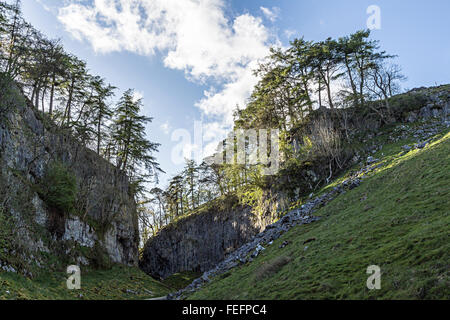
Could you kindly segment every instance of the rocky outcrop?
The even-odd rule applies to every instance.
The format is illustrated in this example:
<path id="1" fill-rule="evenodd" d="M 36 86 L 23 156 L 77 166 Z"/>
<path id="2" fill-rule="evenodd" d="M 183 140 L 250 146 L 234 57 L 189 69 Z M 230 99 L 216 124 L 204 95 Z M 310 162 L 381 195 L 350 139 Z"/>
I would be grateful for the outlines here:
<path id="1" fill-rule="evenodd" d="M 349 190 L 356 188 L 361 184 L 361 179 L 364 179 L 370 172 L 382 166 L 379 164 L 372 164 L 364 167 L 357 172 L 352 176 L 345 180 L 328 192 L 308 201 L 300 207 L 290 211 L 273 224 L 267 225 L 265 229 L 260 233 L 254 236 L 246 243 L 229 255 L 225 259 L 209 270 L 205 271 L 201 277 L 196 279 L 189 285 L 185 288 L 174 293 L 168 295 L 167 299 L 182 299 L 184 294 L 188 294 L 194 292 L 199 289 L 204 285 L 210 282 L 213 278 L 223 274 L 240 265 L 250 262 L 269 246 L 273 244 L 273 241 L 279 238 L 285 233 L 295 226 L 309 224 L 319 220 L 320 218 L 313 215 L 317 209 L 327 204 L 339 195 Z M 281 248 L 289 244 L 285 242 L 279 247 Z M 305 246 L 305 250 L 309 247 Z"/>
<path id="2" fill-rule="evenodd" d="M 272 183 L 272 193 L 277 195 L 277 202 L 280 209 L 287 210 L 292 202 L 313 192 L 317 186 L 326 183 L 350 166 L 360 161 L 360 154 L 377 152 L 376 146 L 371 146 L 367 144 L 370 139 L 379 134 L 381 128 L 398 123 L 437 121 L 443 123 L 450 124 L 450 85 L 443 85 L 434 87 L 414 89 L 402 94 L 394 96 L 389 99 L 389 108 L 384 101 L 372 101 L 363 106 L 333 109 L 323 107 L 313 111 L 302 124 L 292 129 L 290 133 L 290 142 L 296 155 L 301 155 L 305 146 L 304 142 L 322 138 L 317 133 L 324 129 L 328 132 L 330 127 L 339 134 L 341 142 L 350 142 L 350 146 L 336 151 L 333 157 L 339 158 L 339 166 L 335 160 L 330 162 L 327 156 L 314 156 L 312 161 L 304 161 L 301 166 L 285 166 L 286 171 L 278 175 Z M 360 143 L 364 147 L 356 149 L 352 146 Z"/>
<path id="3" fill-rule="evenodd" d="M 8 261 L 15 269 L 27 274 L 31 273 L 44 266 L 57 267 L 58 263 L 87 264 L 100 267 L 112 263 L 138 265 L 138 225 L 135 201 L 129 190 L 129 182 L 127 176 L 94 152 L 76 141 L 68 134 L 54 126 L 49 119 L 30 104 L 15 86 L 3 83 L 0 93 L 0 217 L 3 221 L 3 234 L 9 234 L 14 239 L 5 244 L 0 255 L 3 265 Z M 51 162 L 61 162 L 76 177 L 77 191 L 75 208 L 74 212 L 62 212 L 51 207 L 40 194 L 39 186 L 45 178 L 46 171 Z"/>
<path id="4" fill-rule="evenodd" d="M 202 278 L 198 279 L 188 290 L 194 289 L 200 284 L 208 281 L 209 277 L 220 274 L 233 267 L 250 259 L 262 249 L 261 243 L 271 241 L 294 225 L 308 223 L 316 219 L 310 216 L 314 208 L 328 201 L 348 187 L 353 188 L 355 184 L 360 183 L 358 179 L 346 181 L 338 188 L 321 198 L 310 201 L 296 213 L 291 212 L 278 222 L 268 227 L 276 215 L 275 211 L 287 211 L 294 200 L 307 196 L 315 187 L 331 178 L 327 162 L 322 163 L 318 160 L 313 163 L 300 167 L 298 171 L 290 174 L 282 174 L 270 184 L 275 187 L 265 192 L 265 196 L 272 194 L 267 200 L 267 205 L 272 210 L 264 210 L 273 213 L 263 218 L 255 219 L 254 213 L 249 209 L 213 210 L 183 219 L 173 225 L 168 226 L 146 244 L 143 258 L 140 263 L 141 269 L 154 276 L 163 278 L 176 272 L 191 270 L 205 272 Z M 314 125 L 314 120 L 326 115 L 336 128 L 347 128 L 351 138 L 362 132 L 367 135 L 363 142 L 367 149 L 360 152 L 368 158 L 364 162 L 370 166 L 378 161 L 370 155 L 380 150 L 380 146 L 369 146 L 367 139 L 372 139 L 383 125 L 394 123 L 405 123 L 418 120 L 431 120 L 448 125 L 450 101 L 450 84 L 432 88 L 421 88 L 393 97 L 390 101 L 390 116 L 381 118 L 379 112 L 368 112 L 368 111 L 386 107 L 384 103 L 374 102 L 363 110 L 356 108 L 333 110 L 324 108 L 311 113 L 310 123 Z M 431 125 L 430 129 L 426 126 L 417 131 L 417 148 L 423 148 L 427 142 L 426 137 L 435 134 L 437 129 Z M 312 130 L 307 125 L 292 132 L 292 142 L 294 150 L 300 149 L 303 136 Z M 361 161 L 361 155 L 349 153 L 346 157 L 342 170 Z M 335 175 L 339 172 L 336 167 L 332 169 Z M 262 232 L 257 237 L 258 230 Z M 240 248 L 239 245 L 248 242 Z"/>
<path id="5" fill-rule="evenodd" d="M 291 212 L 273 226 L 266 227 L 274 221 L 275 211 L 288 211 L 290 206 L 294 201 L 311 193 L 318 186 L 332 178 L 328 162 L 317 159 L 312 163 L 308 163 L 292 172 L 281 174 L 270 183 L 273 187 L 265 193 L 269 210 L 263 210 L 273 213 L 256 218 L 250 209 L 212 210 L 183 219 L 176 223 L 167 227 L 149 241 L 146 245 L 140 265 L 144 271 L 154 276 L 164 278 L 176 272 L 192 270 L 205 272 L 204 277 L 197 280 L 189 290 L 206 281 L 210 277 L 221 273 L 243 262 L 257 252 L 262 239 L 267 242 L 272 238 L 276 238 L 293 225 L 313 222 L 315 218 L 310 216 L 313 208 L 321 204 L 323 199 L 312 200 L 308 203 L 311 207 L 300 210 L 298 214 Z M 375 136 L 383 125 L 394 123 L 403 123 L 419 120 L 432 120 L 447 124 L 449 119 L 450 95 L 450 85 L 431 88 L 421 88 L 393 97 L 390 101 L 390 116 L 381 118 L 379 112 L 370 112 L 379 108 L 385 108 L 384 102 L 375 102 L 370 106 L 366 106 L 362 109 L 354 108 L 332 110 L 325 108 L 314 111 L 310 116 L 310 124 L 314 125 L 314 120 L 324 116 L 331 120 L 335 128 L 347 128 L 350 137 L 363 132 L 369 140 Z M 303 137 L 311 131 L 311 127 L 307 125 L 292 131 L 292 142 L 293 148 L 297 153 L 302 146 Z M 361 155 L 351 153 L 342 155 L 344 159 L 342 168 L 332 168 L 333 176 L 350 166 L 361 161 Z M 368 150 L 361 150 L 362 154 L 368 154 L 366 164 L 371 165 L 378 161 L 369 155 L 379 151 L 381 146 L 370 146 L 367 140 L 362 140 Z M 427 144 L 424 137 L 419 131 L 417 148 Z M 434 134 L 436 129 L 423 127 L 423 132 L 428 136 Z M 340 187 L 329 194 L 331 199 L 345 189 Z M 260 231 L 264 231 L 258 237 L 252 238 Z M 237 249 L 248 240 L 247 244 Z M 268 198 L 268 194 L 274 195 Z M 216 268 L 211 268 L 217 264 Z"/>
<path id="6" fill-rule="evenodd" d="M 403 96 L 416 97 L 422 97 L 422 104 L 418 105 L 410 111 L 403 115 L 403 120 L 409 122 L 414 122 L 421 119 L 432 119 L 430 118 L 440 119 L 443 121 L 449 121 L 450 117 L 450 85 L 443 85 L 443 86 L 427 88 L 417 88 L 410 91 Z"/>
<path id="7" fill-rule="evenodd" d="M 376 159 L 369 155 L 368 157 L 359 163 L 360 169 L 349 172 L 349 176 L 346 179 L 327 191 L 314 198 L 309 199 L 299 207 L 289 211 L 280 219 L 274 223 L 266 226 L 265 230 L 251 238 L 251 240 L 240 247 L 211 269 L 206 271 L 185 288 L 168 295 L 166 299 L 183 299 L 187 296 L 198 290 L 219 276 L 230 272 L 237 267 L 250 263 L 267 248 L 273 245 L 275 240 L 279 238 L 293 227 L 313 223 L 322 218 L 314 213 L 320 208 L 327 205 L 332 205 L 332 201 L 340 195 L 348 191 L 359 187 L 364 180 L 372 175 L 375 170 L 382 170 L 390 165 L 383 160 Z M 401 148 L 405 151 L 400 155 L 406 154 L 412 150 L 425 148 L 428 144 L 439 139 L 439 132 L 448 132 L 450 124 L 443 121 L 435 120 L 434 121 L 417 124 L 413 126 L 405 125 L 399 125 L 391 132 L 387 138 L 391 141 L 413 137 L 420 140 L 412 146 L 406 145 Z M 308 243 L 317 239 L 311 238 L 304 242 L 303 251 L 310 250 Z M 289 245 L 290 241 L 284 241 L 278 246 L 281 249 Z"/>
<path id="8" fill-rule="evenodd" d="M 256 214 L 248 207 L 228 205 L 224 208 L 214 204 L 212 207 L 202 212 L 185 217 L 178 221 L 169 225 L 160 231 L 158 235 L 150 239 L 146 244 L 140 264 L 141 269 L 152 276 L 159 278 L 165 278 L 175 273 L 183 271 L 192 271 L 203 272 L 210 269 L 229 254 L 263 230 L 274 219 L 273 212 L 269 207 L 262 215 Z"/>

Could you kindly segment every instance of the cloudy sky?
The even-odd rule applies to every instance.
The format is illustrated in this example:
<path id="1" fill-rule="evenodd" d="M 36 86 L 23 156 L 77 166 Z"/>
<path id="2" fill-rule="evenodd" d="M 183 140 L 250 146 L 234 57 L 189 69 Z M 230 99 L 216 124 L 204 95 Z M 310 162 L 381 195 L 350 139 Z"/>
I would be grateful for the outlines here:
<path id="1" fill-rule="evenodd" d="M 373 38 L 381 41 L 382 49 L 399 56 L 398 61 L 408 78 L 404 88 L 449 83 L 450 60 L 449 24 L 450 0 L 421 1 L 331 0 L 327 1 L 299 0 L 65 0 L 23 0 L 24 17 L 51 38 L 60 38 L 68 51 L 87 61 L 92 72 L 102 76 L 123 91 L 133 87 L 144 100 L 146 114 L 155 119 L 148 129 L 149 138 L 162 144 L 158 158 L 167 175 L 162 177 L 163 182 L 183 166 L 173 162 L 174 149 L 187 153 L 197 150 L 194 138 L 194 121 L 203 121 L 203 144 L 206 153 L 211 151 L 217 140 L 223 137 L 231 125 L 233 111 L 237 105 L 243 106 L 257 80 L 252 72 L 257 63 L 267 55 L 271 46 L 287 46 L 292 39 L 303 36 L 309 40 L 320 40 L 330 37 L 340 37 L 365 28 L 368 17 L 367 8 L 376 4 L 381 10 L 381 29 L 373 31 Z M 175 148 L 186 133 L 190 133 L 192 140 L 182 148 Z"/>

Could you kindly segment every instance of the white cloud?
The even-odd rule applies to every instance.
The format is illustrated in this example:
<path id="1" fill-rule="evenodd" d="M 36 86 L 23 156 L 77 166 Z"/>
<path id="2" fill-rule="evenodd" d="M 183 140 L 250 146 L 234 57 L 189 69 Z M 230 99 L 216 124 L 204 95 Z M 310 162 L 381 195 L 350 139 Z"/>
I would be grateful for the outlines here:
<path id="1" fill-rule="evenodd" d="M 169 134 L 171 127 L 168 121 L 166 121 L 166 122 L 160 125 L 161 130 L 166 134 Z"/>
<path id="2" fill-rule="evenodd" d="M 259 61 L 269 54 L 270 42 L 275 38 L 263 23 L 262 18 L 246 13 L 229 18 L 225 13 L 225 0 L 94 0 L 90 1 L 68 0 L 58 12 L 58 18 L 69 32 L 78 40 L 90 43 L 96 52 L 103 53 L 126 51 L 149 56 L 158 52 L 162 54 L 164 65 L 169 68 L 184 71 L 187 79 L 204 84 L 213 85 L 211 89 L 205 91 L 205 96 L 195 104 L 214 125 L 222 128 L 229 128 L 232 123 L 232 115 L 237 104 L 243 107 L 258 79 L 251 73 Z M 260 7 L 261 11 L 268 20 L 275 21 L 281 11 L 276 6 L 271 9 Z"/>
<path id="3" fill-rule="evenodd" d="M 84 2 L 72 1 L 60 9 L 58 17 L 68 31 L 79 40 L 87 40 L 97 52 L 104 53 L 124 50 L 144 55 L 153 55 L 157 49 L 165 54 L 164 63 L 169 68 L 184 70 L 192 80 L 205 80 L 209 78 L 231 80 L 235 79 L 248 63 L 267 54 L 269 35 L 260 18 L 245 14 L 238 16 L 232 20 L 225 17 L 223 0 L 106 0 L 94 0 L 90 6 Z"/>
<path id="4" fill-rule="evenodd" d="M 247 68 L 243 69 L 239 77 L 235 81 L 227 83 L 224 85 L 221 91 L 217 92 L 213 89 L 205 91 L 205 97 L 195 104 L 196 106 L 202 110 L 207 116 L 209 115 L 220 116 L 224 123 L 230 125 L 232 124 L 233 117 L 233 113 L 238 105 L 241 109 L 246 103 L 246 99 L 249 97 L 254 86 L 257 82 L 257 78 L 253 74 L 253 69 L 256 68 L 256 63 L 249 63 Z"/>
<path id="5" fill-rule="evenodd" d="M 133 97 L 134 101 L 136 101 L 140 100 L 144 98 L 144 96 L 143 92 L 135 90 L 133 92 Z"/>
<path id="6" fill-rule="evenodd" d="M 259 7 L 259 8 L 267 19 L 268 19 L 272 22 L 274 22 L 277 20 L 280 15 L 280 8 L 276 7 L 272 7 L 272 9 L 271 9 L 264 7 Z"/>
<path id="7" fill-rule="evenodd" d="M 43 4 L 42 0 L 36 0 L 44 9 L 45 10 L 49 12 L 52 12 L 52 9 L 44 3 Z"/>
<path id="8" fill-rule="evenodd" d="M 286 29 L 285 31 L 284 29 L 284 34 L 289 41 L 297 32 L 296 30 L 290 29 Z"/>

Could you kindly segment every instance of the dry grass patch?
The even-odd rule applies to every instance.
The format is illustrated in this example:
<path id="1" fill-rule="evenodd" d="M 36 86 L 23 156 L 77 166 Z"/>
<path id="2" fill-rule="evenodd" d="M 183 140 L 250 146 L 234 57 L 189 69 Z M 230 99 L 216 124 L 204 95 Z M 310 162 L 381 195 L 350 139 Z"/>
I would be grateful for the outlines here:
<path id="1" fill-rule="evenodd" d="M 275 274 L 281 270 L 283 266 L 284 266 L 290 262 L 291 262 L 292 258 L 285 256 L 280 256 L 282 257 L 277 257 L 272 260 L 268 262 L 263 263 L 255 272 L 255 279 L 257 280 L 261 280 L 269 277 Z"/>

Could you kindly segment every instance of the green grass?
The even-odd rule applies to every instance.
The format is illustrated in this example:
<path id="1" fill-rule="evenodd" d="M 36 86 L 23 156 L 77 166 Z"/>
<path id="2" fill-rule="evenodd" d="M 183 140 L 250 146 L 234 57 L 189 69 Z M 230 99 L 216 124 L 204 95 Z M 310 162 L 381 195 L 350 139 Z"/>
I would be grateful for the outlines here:
<path id="1" fill-rule="evenodd" d="M 172 291 L 177 291 L 184 288 L 190 284 L 194 280 L 202 275 L 202 273 L 190 271 L 186 271 L 184 272 L 176 273 L 167 278 L 162 281 L 163 284 L 169 287 L 175 289 Z"/>
<path id="2" fill-rule="evenodd" d="M 411 139 L 387 144 L 386 134 L 375 138 L 385 147 L 374 155 L 385 165 L 375 171 L 357 188 L 343 194 L 315 213 L 323 219 L 313 224 L 293 228 L 270 246 L 251 263 L 235 269 L 217 278 L 209 285 L 188 298 L 192 299 L 450 299 L 449 272 L 450 268 L 449 207 L 450 132 L 439 136 L 424 149 L 403 154 L 401 146 L 413 143 Z M 136 268 L 116 266 L 109 270 L 82 270 L 82 290 L 68 290 L 66 286 L 67 274 L 60 272 L 43 274 L 32 280 L 17 274 L 0 272 L 0 299 L 101 299 L 105 300 L 144 299 L 163 296 L 184 287 L 200 275 L 192 272 L 176 274 L 159 283 Z M 366 268 L 374 264 L 380 266 L 382 271 L 381 290 L 368 290 L 366 286 Z M 332 183 L 315 194 L 324 193 L 359 167 L 355 166 Z M 278 248 L 283 241 L 290 241 L 286 248 Z M 316 239 L 305 244 L 308 239 Z"/>
<path id="3" fill-rule="evenodd" d="M 450 183 L 450 133 L 446 133 L 422 150 L 413 150 L 406 154 L 402 153 L 401 146 L 411 141 L 401 141 L 386 145 L 375 155 L 385 166 L 376 170 L 357 188 L 343 194 L 315 213 L 323 219 L 313 224 L 293 228 L 270 246 L 253 262 L 237 268 L 221 276 L 188 298 L 194 299 L 450 299 L 450 283 L 449 279 L 450 263 L 450 219 L 449 215 L 450 201 L 449 187 Z M 367 272 L 368 265 L 379 265 L 382 273 L 380 290 L 370 290 L 366 288 Z M 280 250 L 279 245 L 286 240 L 291 244 Z M 313 238 L 317 240 L 304 244 L 305 240 Z"/>
<path id="4" fill-rule="evenodd" d="M 81 290 L 68 290 L 66 283 L 68 277 L 65 273 L 59 272 L 44 275 L 32 280 L 18 274 L 10 273 L 0 272 L 0 300 L 32 300 L 107 300 L 138 300 L 164 296 L 174 290 L 153 279 L 138 269 L 133 267 L 126 267 L 116 266 L 109 270 L 99 271 L 100 270 L 82 272 L 81 277 Z"/>

